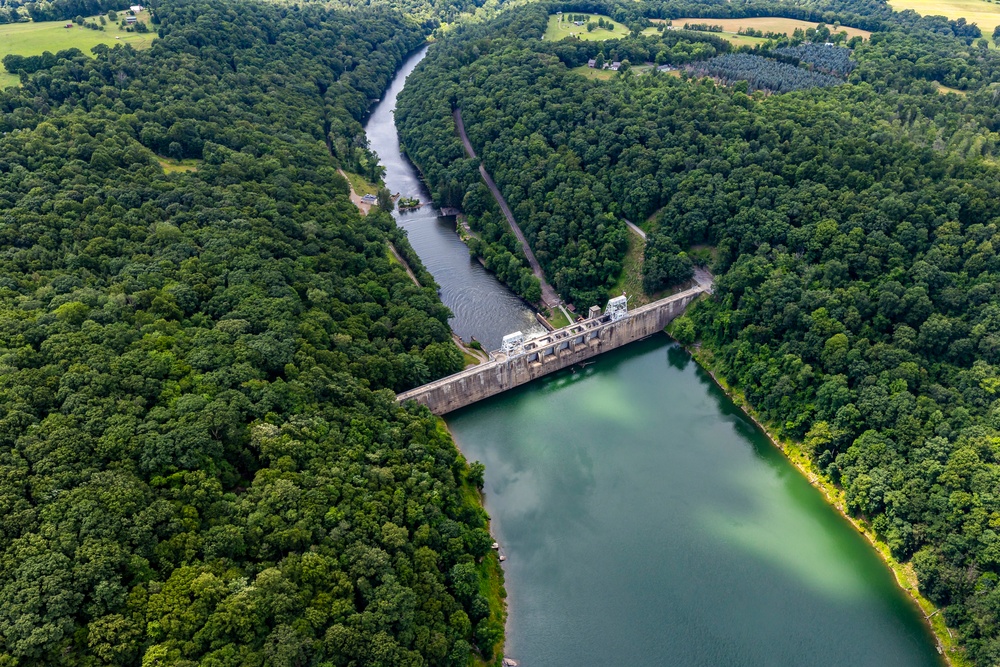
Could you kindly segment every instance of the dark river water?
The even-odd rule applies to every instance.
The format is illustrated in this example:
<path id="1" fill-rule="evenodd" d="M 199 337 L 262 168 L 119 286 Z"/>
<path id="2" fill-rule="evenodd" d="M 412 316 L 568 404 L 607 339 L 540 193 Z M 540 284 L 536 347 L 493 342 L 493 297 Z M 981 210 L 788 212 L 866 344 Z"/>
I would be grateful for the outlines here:
<path id="1" fill-rule="evenodd" d="M 567 370 L 447 416 L 449 426 L 466 457 L 486 463 L 486 502 L 495 535 L 503 546 L 509 609 L 507 653 L 523 666 L 664 665 L 704 667 L 812 666 L 930 667 L 943 665 L 918 611 L 862 536 L 838 515 L 683 351 L 662 334 L 599 357 L 584 369 Z M 453 222 L 428 207 L 396 217 L 440 287 L 442 299 L 454 312 L 453 329 L 467 339 L 472 335 L 494 349 L 504 333 L 535 328 L 532 312 L 473 260 L 453 230 Z M 371 144 L 387 168 L 386 182 L 391 191 L 430 200 L 413 166 L 400 154 L 392 113 L 398 91 L 425 51 L 408 59 L 366 127 Z"/>
<path id="2" fill-rule="evenodd" d="M 426 267 L 440 286 L 440 298 L 454 313 L 451 323 L 452 330 L 468 342 L 473 335 L 489 350 L 498 349 L 503 336 L 514 331 L 528 333 L 544 331 L 529 307 L 470 256 L 468 249 L 455 232 L 454 217 L 443 217 L 435 207 L 428 205 L 414 211 L 394 214 L 399 225 L 407 231 L 410 242 Z M 390 190 L 405 197 L 417 197 L 423 202 L 430 202 L 430 196 L 415 167 L 401 152 L 393 115 L 397 97 L 406 79 L 427 52 L 425 48 L 412 55 L 399 70 L 382 100 L 375 108 L 365 128 L 372 150 L 376 152 L 386 169 L 385 183 Z"/>

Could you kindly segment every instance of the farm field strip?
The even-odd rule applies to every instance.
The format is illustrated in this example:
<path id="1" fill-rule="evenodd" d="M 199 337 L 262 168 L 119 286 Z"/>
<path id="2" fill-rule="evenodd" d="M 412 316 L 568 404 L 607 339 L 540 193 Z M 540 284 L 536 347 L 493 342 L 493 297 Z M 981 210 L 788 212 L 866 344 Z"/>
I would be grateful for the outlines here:
<path id="1" fill-rule="evenodd" d="M 735 34 L 742 28 L 752 28 L 756 30 L 785 33 L 790 36 L 796 28 L 804 30 L 817 27 L 818 23 L 779 17 L 761 17 L 734 19 L 698 18 L 688 17 L 673 19 L 673 26 L 682 28 L 685 23 L 694 24 L 720 25 L 725 33 Z M 860 36 L 866 40 L 871 35 L 870 31 L 844 26 L 835 29 L 831 24 L 830 28 L 832 32 L 845 31 L 849 37 Z"/>
<path id="2" fill-rule="evenodd" d="M 894 11 L 902 11 L 910 8 L 923 16 L 945 16 L 950 19 L 965 18 L 968 23 L 976 23 L 982 31 L 984 37 L 989 38 L 1000 23 L 1000 7 L 984 0 L 891 0 L 889 4 Z"/>

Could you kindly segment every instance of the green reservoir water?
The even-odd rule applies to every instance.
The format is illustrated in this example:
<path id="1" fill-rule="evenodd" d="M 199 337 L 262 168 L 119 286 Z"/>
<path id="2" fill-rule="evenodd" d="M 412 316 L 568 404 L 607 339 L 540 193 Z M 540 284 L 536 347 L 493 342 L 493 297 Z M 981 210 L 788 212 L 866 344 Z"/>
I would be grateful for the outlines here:
<path id="1" fill-rule="evenodd" d="M 486 503 L 505 554 L 509 612 L 507 654 L 525 666 L 650 665 L 722 667 L 777 666 L 921 667 L 942 664 L 918 612 L 867 543 L 820 496 L 680 348 L 659 336 L 600 357 L 585 369 L 568 370 L 448 416 L 448 423 L 466 457 L 486 463 Z"/>

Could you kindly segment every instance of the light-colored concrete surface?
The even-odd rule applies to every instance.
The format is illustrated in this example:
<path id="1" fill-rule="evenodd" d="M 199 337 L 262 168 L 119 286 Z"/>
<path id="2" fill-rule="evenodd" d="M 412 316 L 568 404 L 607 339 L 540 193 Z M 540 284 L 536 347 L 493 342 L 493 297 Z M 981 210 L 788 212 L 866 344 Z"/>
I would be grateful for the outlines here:
<path id="1" fill-rule="evenodd" d="M 616 322 L 611 322 L 606 315 L 582 321 L 526 341 L 523 352 L 510 356 L 497 352 L 492 353 L 490 361 L 397 395 L 398 402 L 412 400 L 427 406 L 434 414 L 442 415 L 580 362 L 661 331 L 672 320 L 683 313 L 689 303 L 708 290 L 700 282 L 695 287 L 638 308 Z"/>

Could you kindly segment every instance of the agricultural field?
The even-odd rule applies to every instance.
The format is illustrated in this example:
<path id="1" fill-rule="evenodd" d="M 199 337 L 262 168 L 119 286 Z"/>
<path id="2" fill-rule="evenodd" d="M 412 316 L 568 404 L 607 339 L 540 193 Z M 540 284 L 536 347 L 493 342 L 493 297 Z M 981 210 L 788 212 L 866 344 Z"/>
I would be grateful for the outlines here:
<path id="1" fill-rule="evenodd" d="M 727 37 L 736 44 L 748 44 L 759 43 L 765 40 L 753 38 L 746 38 L 736 34 L 741 28 L 751 28 L 765 32 L 777 32 L 786 34 L 790 36 L 796 29 L 806 30 L 810 28 L 815 28 L 817 24 L 806 21 L 777 17 L 758 17 L 754 18 L 730 19 L 702 18 L 681 18 L 673 20 L 673 25 L 680 28 L 686 23 L 693 23 L 715 25 L 721 25 L 724 32 L 719 36 Z M 849 38 L 860 35 L 865 40 L 872 34 L 868 31 L 844 26 L 836 29 L 829 25 L 832 32 L 846 32 Z M 747 41 L 736 42 L 730 37 L 740 37 Z"/>
<path id="2" fill-rule="evenodd" d="M 1000 6 L 984 0 L 890 0 L 888 4 L 896 11 L 911 9 L 924 16 L 942 15 L 950 19 L 965 18 L 968 23 L 976 23 L 982 31 L 984 37 L 991 37 L 994 29 L 1000 24 Z"/>
<path id="3" fill-rule="evenodd" d="M 597 22 L 600 18 L 614 26 L 613 31 L 605 28 L 596 28 L 592 31 L 588 31 L 586 26 L 578 26 L 569 20 L 569 14 L 554 14 L 549 16 L 548 24 L 543 39 L 547 41 L 557 41 L 570 36 L 586 40 L 601 41 L 614 38 L 619 38 L 627 36 L 629 32 L 628 28 L 623 24 L 612 21 L 609 17 L 597 14 L 586 14 L 591 22 Z"/>
<path id="4" fill-rule="evenodd" d="M 12 54 L 27 56 L 39 55 L 46 51 L 54 53 L 71 48 L 78 48 L 89 56 L 91 47 L 101 44 L 131 43 L 134 48 L 146 48 L 156 36 L 155 32 L 146 33 L 126 32 L 118 26 L 108 23 L 105 31 L 87 29 L 75 24 L 73 28 L 66 28 L 68 21 L 51 21 L 53 22 L 5 24 L 0 26 L 0 60 L 7 55 Z M 18 84 L 18 77 L 0 67 L 0 88 Z M 148 21 L 148 14 L 144 11 L 139 18 Z M 97 17 L 88 17 L 87 21 L 95 21 Z"/>

